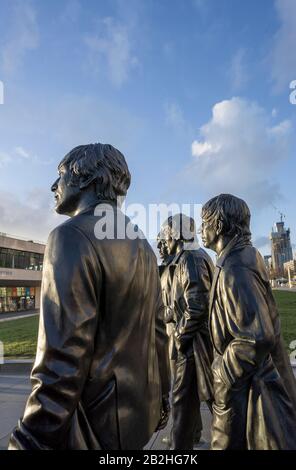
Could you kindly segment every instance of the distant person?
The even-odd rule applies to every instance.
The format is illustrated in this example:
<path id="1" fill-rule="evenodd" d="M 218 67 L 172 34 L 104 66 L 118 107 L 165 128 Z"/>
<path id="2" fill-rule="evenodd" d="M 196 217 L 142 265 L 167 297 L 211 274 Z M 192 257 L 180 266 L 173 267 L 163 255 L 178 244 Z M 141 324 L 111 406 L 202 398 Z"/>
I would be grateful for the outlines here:
<path id="1" fill-rule="evenodd" d="M 250 213 L 248 206 L 243 200 L 228 194 L 221 194 L 207 202 L 202 209 L 202 238 L 204 246 L 215 251 L 218 256 L 211 294 L 210 311 L 210 329 L 215 351 L 215 358 L 213 363 L 214 393 L 212 436 L 212 450 L 229 450 L 244 449 L 259 450 L 296 449 L 296 383 L 281 336 L 280 321 L 264 262 L 260 254 L 251 244 Z"/>
<path id="2" fill-rule="evenodd" d="M 69 215 L 69 219 L 51 232 L 46 249 L 43 274 L 39 333 L 36 359 L 31 376 L 32 388 L 23 417 L 10 439 L 9 449 L 95 449 L 114 450 L 141 449 L 148 442 L 155 430 L 165 426 L 168 418 L 167 406 L 170 383 L 167 349 L 167 337 L 163 320 L 163 306 L 156 258 L 147 240 L 140 237 L 117 236 L 125 229 L 134 227 L 118 206 L 118 199 L 125 196 L 130 184 L 130 174 L 124 156 L 112 146 L 98 143 L 76 147 L 58 165 L 59 176 L 51 188 L 55 196 L 57 213 Z M 115 236 L 102 236 L 96 228 L 105 226 Z M 112 219 L 115 225 L 112 230 Z"/>
<path id="3" fill-rule="evenodd" d="M 208 254 L 198 246 L 194 220 L 183 214 L 179 214 L 169 218 L 162 228 L 166 235 L 167 254 L 174 257 L 169 266 L 171 276 L 171 284 L 169 293 L 172 318 L 174 327 L 173 336 L 173 347 L 172 358 L 174 362 L 172 397 L 172 417 L 173 421 L 172 434 L 172 448 L 180 450 L 191 449 L 199 442 L 202 432 L 202 423 L 200 407 L 202 401 L 207 402 L 210 408 L 213 397 L 213 390 L 211 364 L 213 359 L 213 352 L 208 327 L 209 297 L 213 275 L 213 263 Z"/>

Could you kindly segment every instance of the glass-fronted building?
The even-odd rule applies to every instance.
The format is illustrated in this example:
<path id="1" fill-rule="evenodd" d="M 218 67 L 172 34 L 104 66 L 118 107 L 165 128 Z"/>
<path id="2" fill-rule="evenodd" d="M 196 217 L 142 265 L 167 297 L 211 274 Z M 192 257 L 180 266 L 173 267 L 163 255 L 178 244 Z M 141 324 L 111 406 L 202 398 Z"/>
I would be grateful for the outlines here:
<path id="1" fill-rule="evenodd" d="M 29 252 L 0 247 L 0 268 L 24 269 L 27 270 L 36 270 L 41 271 L 43 263 L 43 254 Z"/>
<path id="2" fill-rule="evenodd" d="M 40 307 L 40 291 L 42 276 L 43 261 L 45 246 L 43 243 L 23 239 L 0 233 L 0 313 L 13 312 L 36 309 Z"/>

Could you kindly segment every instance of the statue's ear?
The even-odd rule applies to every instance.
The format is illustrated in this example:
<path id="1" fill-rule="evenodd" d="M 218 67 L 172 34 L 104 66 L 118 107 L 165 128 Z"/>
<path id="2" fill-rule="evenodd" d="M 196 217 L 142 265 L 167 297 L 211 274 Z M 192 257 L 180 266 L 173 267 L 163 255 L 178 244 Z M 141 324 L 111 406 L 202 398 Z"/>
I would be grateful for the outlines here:
<path id="1" fill-rule="evenodd" d="M 92 175 L 88 177 L 80 177 L 79 186 L 80 189 L 84 189 L 88 187 L 94 180 L 94 176 Z"/>
<path id="2" fill-rule="evenodd" d="M 216 231 L 217 235 L 220 235 L 222 233 L 223 229 L 223 225 L 222 221 L 218 220 L 217 225 Z"/>

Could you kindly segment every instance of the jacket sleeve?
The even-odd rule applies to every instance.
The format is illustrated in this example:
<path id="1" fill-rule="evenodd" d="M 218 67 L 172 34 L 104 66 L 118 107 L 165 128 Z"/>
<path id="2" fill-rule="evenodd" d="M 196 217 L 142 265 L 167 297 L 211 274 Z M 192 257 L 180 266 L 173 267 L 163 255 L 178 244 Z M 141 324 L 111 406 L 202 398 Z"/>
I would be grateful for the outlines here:
<path id="1" fill-rule="evenodd" d="M 165 396 L 169 395 L 171 380 L 170 374 L 169 353 L 168 344 L 169 340 L 168 336 L 166 332 L 166 328 L 164 320 L 164 304 L 163 306 L 161 287 L 159 278 L 157 275 L 157 280 L 158 286 L 157 290 L 156 313 L 155 325 L 156 331 L 156 348 L 157 352 L 160 375 L 161 381 L 162 395 Z"/>
<path id="2" fill-rule="evenodd" d="M 181 297 L 177 306 L 182 312 L 181 319 L 176 329 L 176 338 L 180 341 L 181 348 L 189 342 L 195 336 L 201 325 L 207 321 L 209 313 L 209 294 L 211 286 L 211 278 L 210 271 L 204 258 L 195 258 L 190 254 L 186 254 L 185 258 L 182 262 L 176 274 L 179 278 L 179 281 L 183 288 L 183 296 Z"/>
<path id="3" fill-rule="evenodd" d="M 239 266 L 234 266 L 229 270 L 221 272 L 220 289 L 219 295 L 222 302 L 223 308 L 226 313 L 226 327 L 232 339 L 224 351 L 220 367 L 220 376 L 224 383 L 229 387 L 235 386 L 239 385 L 241 381 L 250 377 L 255 372 L 262 362 L 271 351 L 275 342 L 274 328 L 266 299 L 266 288 L 262 280 L 252 271 L 246 268 Z"/>
<path id="4" fill-rule="evenodd" d="M 91 243 L 79 229 L 64 223 L 50 234 L 46 249 L 42 285 L 41 307 L 36 359 L 31 375 L 32 391 L 28 399 L 23 417 L 11 437 L 9 449 L 36 449 L 59 448 L 63 445 L 73 412 L 77 406 L 89 369 L 93 351 L 98 318 L 98 300 L 101 281 L 100 267 L 94 250 Z"/>

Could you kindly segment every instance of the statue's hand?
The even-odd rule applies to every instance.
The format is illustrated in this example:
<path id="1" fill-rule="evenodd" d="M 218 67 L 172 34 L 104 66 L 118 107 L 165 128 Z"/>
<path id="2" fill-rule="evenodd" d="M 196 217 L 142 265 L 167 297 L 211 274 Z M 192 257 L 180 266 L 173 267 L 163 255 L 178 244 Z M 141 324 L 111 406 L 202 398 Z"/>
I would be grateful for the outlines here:
<path id="1" fill-rule="evenodd" d="M 174 322 L 174 313 L 173 309 L 172 309 L 168 306 L 166 306 L 165 309 L 164 319 L 165 323 L 169 323 Z"/>
<path id="2" fill-rule="evenodd" d="M 175 328 L 174 333 L 174 340 L 175 346 L 178 352 L 181 352 L 181 348 L 182 344 L 181 343 L 180 336 L 179 332 L 177 328 Z"/>
<path id="3" fill-rule="evenodd" d="M 156 430 L 157 431 L 161 430 L 165 428 L 168 422 L 169 418 L 170 410 L 171 410 L 168 396 L 163 396 L 162 399 L 162 408 L 161 417 Z"/>

